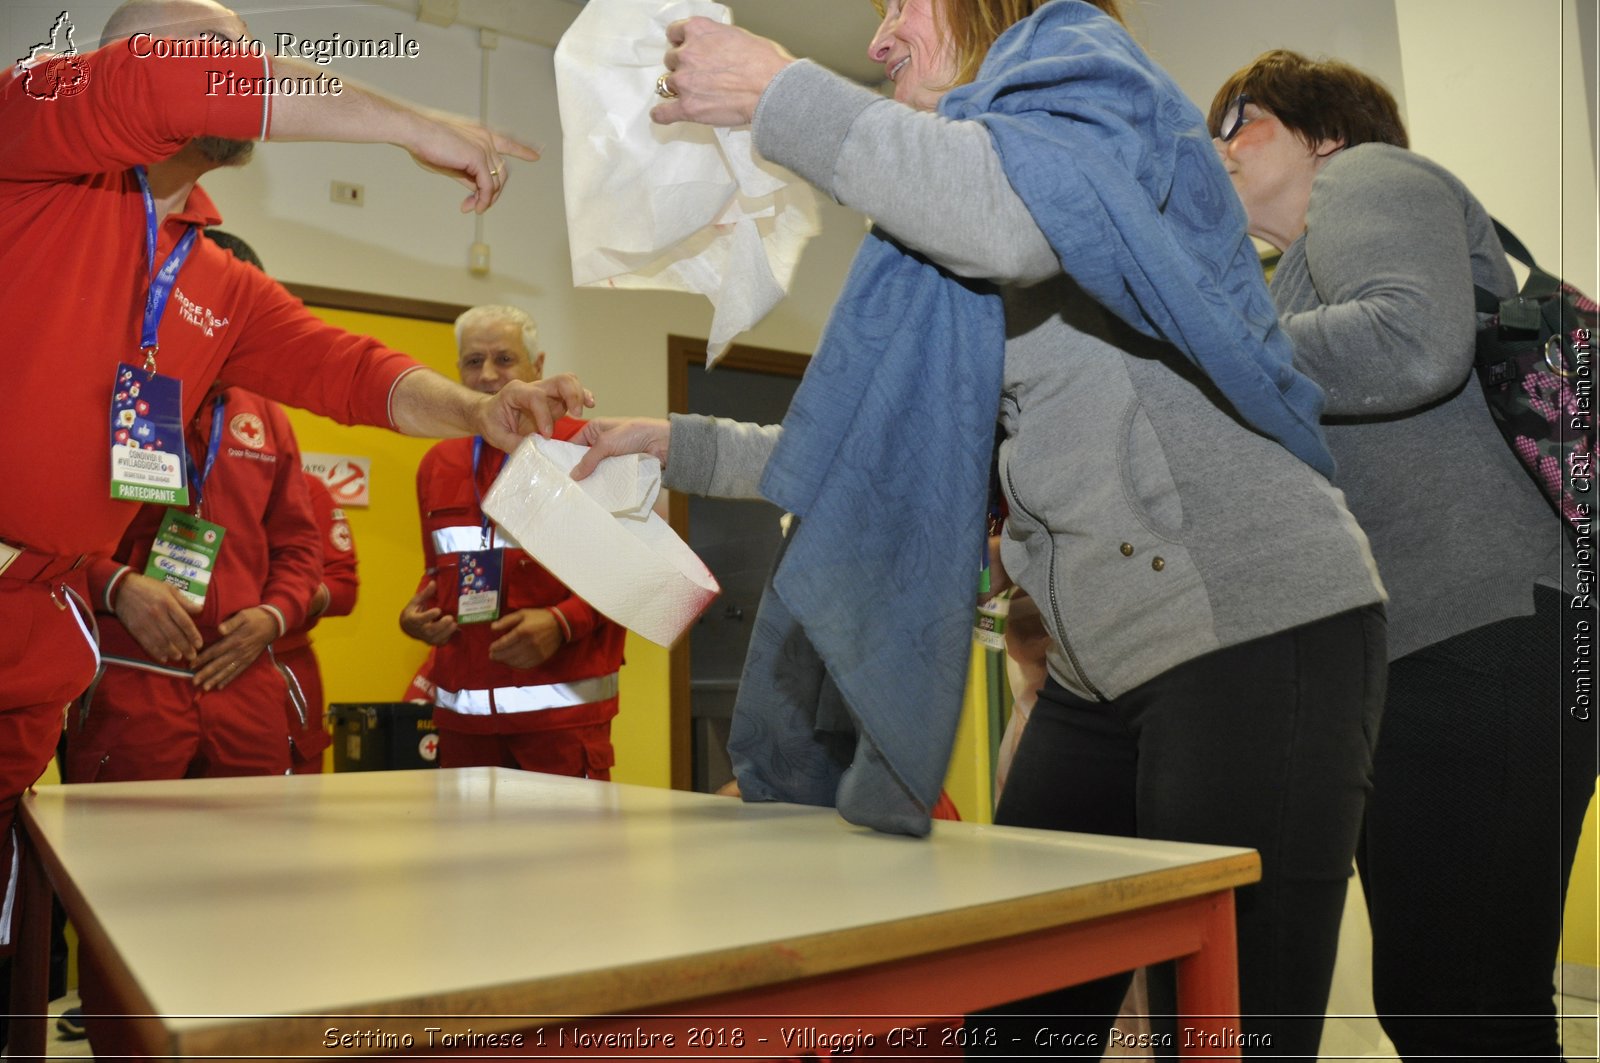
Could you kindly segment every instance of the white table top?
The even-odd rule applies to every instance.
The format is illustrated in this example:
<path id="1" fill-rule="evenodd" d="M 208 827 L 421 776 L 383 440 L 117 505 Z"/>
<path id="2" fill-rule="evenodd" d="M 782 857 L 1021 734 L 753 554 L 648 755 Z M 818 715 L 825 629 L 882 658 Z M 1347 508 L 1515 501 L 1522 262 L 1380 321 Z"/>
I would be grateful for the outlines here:
<path id="1" fill-rule="evenodd" d="M 48 867 L 60 867 L 157 1013 L 187 1016 L 450 1012 L 562 1016 L 632 1010 L 959 944 L 1209 892 L 1255 879 L 1253 851 L 940 822 L 927 840 L 882 835 L 846 824 L 832 811 L 494 769 L 464 769 L 45 787 L 26 798 L 26 818 Z M 166 1025 L 177 1034 L 216 1020 L 174 1017 Z"/>

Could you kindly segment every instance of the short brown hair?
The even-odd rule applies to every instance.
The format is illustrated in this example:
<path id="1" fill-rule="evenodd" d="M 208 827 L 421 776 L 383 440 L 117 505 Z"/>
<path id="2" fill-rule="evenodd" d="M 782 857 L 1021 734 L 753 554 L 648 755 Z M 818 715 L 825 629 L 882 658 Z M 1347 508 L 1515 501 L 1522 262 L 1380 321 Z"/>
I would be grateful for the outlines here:
<path id="1" fill-rule="evenodd" d="M 1395 99 L 1381 82 L 1349 64 L 1333 59 L 1313 60 L 1287 49 L 1270 50 L 1229 77 L 1215 95 L 1208 116 L 1208 130 L 1217 137 L 1228 106 L 1241 95 L 1271 114 L 1308 145 L 1334 140 L 1347 148 L 1374 141 L 1409 148 L 1409 139 Z"/>
<path id="2" fill-rule="evenodd" d="M 948 34 L 957 71 L 950 87 L 969 83 L 975 79 L 985 57 L 1001 34 L 1045 5 L 1050 0 L 930 0 L 935 21 Z M 1120 23 L 1126 24 L 1120 8 L 1121 0 L 1086 0 Z M 881 18 L 885 10 L 885 0 L 871 0 Z"/>

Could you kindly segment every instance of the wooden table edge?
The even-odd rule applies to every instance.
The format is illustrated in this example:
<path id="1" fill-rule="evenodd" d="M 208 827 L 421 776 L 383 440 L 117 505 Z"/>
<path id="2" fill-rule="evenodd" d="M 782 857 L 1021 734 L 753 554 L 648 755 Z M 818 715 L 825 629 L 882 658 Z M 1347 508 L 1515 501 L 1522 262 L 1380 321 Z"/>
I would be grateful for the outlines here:
<path id="1" fill-rule="evenodd" d="M 310 1015 L 230 1016 L 217 1025 L 172 1029 L 167 1043 L 177 1055 L 199 1056 L 262 1051 L 276 1045 L 305 1051 L 318 1044 L 331 1019 L 388 1019 L 385 1029 L 420 1031 L 426 1022 L 440 1018 L 471 1018 L 474 1030 L 484 1033 L 518 1031 L 545 1022 L 630 1014 L 669 1013 L 694 1002 L 751 995 L 788 984 L 882 966 L 1035 933 L 1087 924 L 1219 894 L 1260 879 L 1260 858 L 1253 850 L 1198 863 L 1034 895 L 1017 901 L 997 902 L 877 924 L 867 929 L 851 928 L 609 969 L 532 979 L 523 982 L 420 996 Z M 540 999 L 540 1014 L 529 1015 L 526 1004 L 531 995 Z M 864 964 L 859 955 L 864 943 L 874 947 L 872 959 Z M 1073 918 L 1064 921 L 1059 917 L 1064 901 L 1072 906 Z M 1157 889 L 1143 892 L 1148 879 L 1159 881 Z M 600 998 L 607 1002 L 603 1010 L 594 1006 Z"/>

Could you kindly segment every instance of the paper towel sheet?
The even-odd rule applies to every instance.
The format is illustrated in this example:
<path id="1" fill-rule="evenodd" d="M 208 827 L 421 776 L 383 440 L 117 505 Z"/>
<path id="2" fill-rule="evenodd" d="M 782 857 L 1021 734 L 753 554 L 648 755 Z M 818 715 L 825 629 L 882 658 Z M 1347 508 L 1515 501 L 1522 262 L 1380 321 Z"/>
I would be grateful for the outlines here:
<path id="1" fill-rule="evenodd" d="M 755 155 L 749 127 L 727 130 L 687 122 L 658 127 L 648 114 L 661 101 L 655 90 L 667 46 L 665 26 L 696 15 L 732 22 L 726 7 L 706 0 L 589 0 L 555 50 L 555 71 L 563 133 L 565 203 L 575 285 L 688 291 L 706 295 L 714 306 L 707 365 L 723 355 L 735 336 L 763 318 L 785 296 L 804 245 L 819 229 L 814 195 L 806 183 Z"/>
<path id="2" fill-rule="evenodd" d="M 660 462 L 646 454 L 608 458 L 585 480 L 575 483 L 568 474 L 587 448 L 534 435 L 527 438 L 509 458 L 483 502 L 483 510 L 537 561 L 602 614 L 660 646 L 671 647 L 721 590 L 712 573 L 652 508 L 660 489 Z"/>

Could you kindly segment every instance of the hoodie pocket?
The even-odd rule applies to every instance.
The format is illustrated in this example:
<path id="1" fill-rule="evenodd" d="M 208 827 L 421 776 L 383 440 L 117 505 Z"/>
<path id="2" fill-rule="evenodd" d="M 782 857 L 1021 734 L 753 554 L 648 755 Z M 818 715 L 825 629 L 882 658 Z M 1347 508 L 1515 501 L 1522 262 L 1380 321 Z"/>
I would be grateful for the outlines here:
<path id="1" fill-rule="evenodd" d="M 1123 420 L 1118 458 L 1125 498 L 1137 519 L 1153 534 L 1168 541 L 1180 542 L 1186 529 L 1185 515 L 1178 486 L 1171 469 L 1166 451 L 1142 403 L 1137 400 L 1131 403 Z"/>

